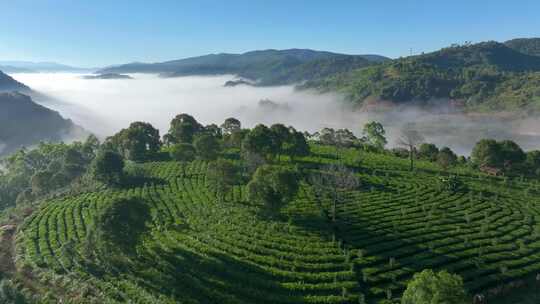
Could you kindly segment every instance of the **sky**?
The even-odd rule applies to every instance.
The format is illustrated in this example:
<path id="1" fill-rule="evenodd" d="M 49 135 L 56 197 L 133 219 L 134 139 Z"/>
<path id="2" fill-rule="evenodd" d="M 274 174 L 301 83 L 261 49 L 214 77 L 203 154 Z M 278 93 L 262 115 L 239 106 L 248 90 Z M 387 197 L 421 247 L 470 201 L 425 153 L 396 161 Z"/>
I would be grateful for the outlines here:
<path id="1" fill-rule="evenodd" d="M 280 0 L 158 0 L 154 1 L 132 0 L 0 0 L 0 60 L 53 61 L 83 67 L 99 67 L 130 62 L 157 62 L 213 53 L 238 53 L 259 49 L 307 48 L 353 54 L 381 54 L 392 58 L 436 50 L 454 43 L 475 42 L 490 40 L 503 41 L 519 37 L 540 37 L 540 0 L 460 0 L 444 1 L 380 0 L 376 1 Z"/>

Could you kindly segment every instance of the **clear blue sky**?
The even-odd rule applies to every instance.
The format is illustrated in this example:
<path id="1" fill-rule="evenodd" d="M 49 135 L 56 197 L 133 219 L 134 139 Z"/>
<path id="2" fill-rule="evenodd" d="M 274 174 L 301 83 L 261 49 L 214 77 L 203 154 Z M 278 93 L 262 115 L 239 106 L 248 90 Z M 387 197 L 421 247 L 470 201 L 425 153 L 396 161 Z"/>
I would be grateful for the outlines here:
<path id="1" fill-rule="evenodd" d="M 99 66 L 137 61 L 153 62 L 218 52 L 241 52 L 257 49 L 307 48 L 357 54 L 372 53 L 395 57 L 409 54 L 411 47 L 414 53 L 435 50 L 453 43 L 490 40 L 504 41 L 511 38 L 540 36 L 540 0 L 438 0 L 424 1 L 392 0 L 364 1 L 314 0 L 308 1 L 282 0 L 198 0 L 194 1 L 180 0 L 0 0 L 0 60 L 54 61 L 81 66 Z"/>

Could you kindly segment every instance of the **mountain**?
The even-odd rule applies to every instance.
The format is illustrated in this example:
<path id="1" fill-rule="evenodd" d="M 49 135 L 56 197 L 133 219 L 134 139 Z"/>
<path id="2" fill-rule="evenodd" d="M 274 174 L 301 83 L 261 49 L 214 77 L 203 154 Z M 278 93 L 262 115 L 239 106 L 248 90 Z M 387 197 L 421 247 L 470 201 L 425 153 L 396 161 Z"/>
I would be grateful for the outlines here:
<path id="1" fill-rule="evenodd" d="M 0 61 L 0 66 L 7 66 L 11 68 L 15 68 L 35 72 L 91 72 L 97 69 L 91 68 L 85 68 L 75 67 L 63 64 L 52 62 L 40 62 L 18 61 Z"/>
<path id="2" fill-rule="evenodd" d="M 107 73 L 107 74 L 87 75 L 81 77 L 84 79 L 91 79 L 89 80 L 96 79 L 101 79 L 105 80 L 116 79 L 133 79 L 131 76 L 127 75 L 118 74 L 114 73 Z"/>
<path id="3" fill-rule="evenodd" d="M 5 73 L 35 73 L 35 71 L 29 69 L 17 67 L 6 65 L 0 65 L 0 71 L 2 71 Z"/>
<path id="4" fill-rule="evenodd" d="M 467 110 L 504 111 L 540 111 L 540 57 L 528 55 L 497 42 L 485 42 L 476 44 L 455 45 L 435 52 L 393 60 L 380 64 L 357 69 L 308 82 L 301 88 L 314 88 L 320 91 L 336 91 L 344 93 L 350 101 L 359 105 L 366 105 L 366 101 L 389 101 L 395 103 L 409 102 L 413 101 L 441 105 L 457 105 Z"/>
<path id="5" fill-rule="evenodd" d="M 267 50 L 253 51 L 241 54 L 214 54 L 158 63 L 134 63 L 106 68 L 98 73 L 159 73 L 169 77 L 197 75 L 214 75 L 233 74 L 240 77 L 256 81 L 258 85 L 279 85 L 313 79 L 315 74 L 325 77 L 337 71 L 344 71 L 354 68 L 362 67 L 388 59 L 384 57 L 375 55 L 348 55 L 305 49 L 290 49 L 286 50 Z"/>
<path id="6" fill-rule="evenodd" d="M 519 38 L 517 39 L 513 39 L 505 42 L 505 45 L 515 50 L 528 55 L 536 56 L 540 56 L 540 38 Z"/>
<path id="7" fill-rule="evenodd" d="M 10 76 L 0 71 L 0 92 L 8 92 L 13 91 L 26 92 L 30 92 L 31 90 L 30 88 L 23 84 L 17 81 Z"/>
<path id="8" fill-rule="evenodd" d="M 4 155 L 14 151 L 24 146 L 28 146 L 36 144 L 42 141 L 59 141 L 71 135 L 75 131 L 82 131 L 82 129 L 71 122 L 71 120 L 65 119 L 58 113 L 36 103 L 29 96 L 15 92 L 10 93 L 0 93 L 0 155 Z"/>

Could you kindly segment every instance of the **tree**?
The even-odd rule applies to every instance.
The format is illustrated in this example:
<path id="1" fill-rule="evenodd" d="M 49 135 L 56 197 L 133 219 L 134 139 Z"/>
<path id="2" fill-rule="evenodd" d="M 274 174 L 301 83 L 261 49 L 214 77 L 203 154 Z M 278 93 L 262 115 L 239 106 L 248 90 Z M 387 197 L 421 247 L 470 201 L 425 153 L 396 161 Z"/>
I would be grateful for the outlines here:
<path id="1" fill-rule="evenodd" d="M 221 126 L 220 126 L 223 132 L 223 134 L 228 135 L 232 134 L 241 130 L 241 123 L 238 119 L 234 118 L 230 117 L 232 118 L 227 118 Z"/>
<path id="2" fill-rule="evenodd" d="M 284 146 L 290 143 L 292 138 L 290 130 L 285 125 L 281 124 L 275 124 L 270 127 L 270 129 L 272 133 L 272 138 L 274 142 L 275 146 L 275 151 L 277 155 L 278 160 L 281 154 L 282 154 L 284 150 Z"/>
<path id="3" fill-rule="evenodd" d="M 430 268 L 414 275 L 412 280 L 408 284 L 401 301 L 402 304 L 463 304 L 467 303 L 466 294 L 463 285 L 463 280 L 459 275 L 451 274 L 445 271 L 441 271 L 435 274 Z"/>
<path id="4" fill-rule="evenodd" d="M 219 154 L 221 149 L 220 144 L 216 137 L 208 134 L 202 134 L 197 136 L 193 144 L 197 153 L 198 157 L 204 160 L 215 160 Z"/>
<path id="5" fill-rule="evenodd" d="M 520 147 L 515 142 L 508 140 L 498 142 L 492 139 L 482 139 L 474 147 L 471 155 L 473 163 L 480 167 L 486 166 L 501 169 L 508 171 L 518 168 L 526 161 L 526 155 Z"/>
<path id="6" fill-rule="evenodd" d="M 387 144 L 386 133 L 382 124 L 376 121 L 372 121 L 364 125 L 363 131 L 364 141 L 371 145 L 379 150 L 383 150 L 386 144 Z"/>
<path id="7" fill-rule="evenodd" d="M 422 143 L 419 147 L 419 156 L 426 159 L 430 161 L 436 161 L 439 153 L 439 150 L 436 145 L 429 143 Z"/>
<path id="8" fill-rule="evenodd" d="M 42 171 L 39 171 L 34 174 L 31 178 L 31 186 L 32 194 L 35 195 L 42 195 L 48 193 L 49 190 L 53 187 L 52 183 L 53 179 L 52 180 L 53 174 L 49 171 L 44 171 L 46 170 Z"/>
<path id="9" fill-rule="evenodd" d="M 401 131 L 400 137 L 398 139 L 397 144 L 409 150 L 410 170 L 413 171 L 414 169 L 414 161 L 416 149 L 417 145 L 421 143 L 424 139 L 422 135 L 409 124 L 408 123 Z"/>
<path id="10" fill-rule="evenodd" d="M 97 214 L 94 228 L 97 240 L 104 250 L 110 250 L 114 248 L 118 248 L 123 249 L 123 253 L 129 253 L 131 248 L 136 245 L 142 232 L 146 229 L 146 221 L 149 216 L 149 208 L 144 202 L 137 198 L 119 198 L 110 202 L 102 209 Z"/>
<path id="11" fill-rule="evenodd" d="M 229 193 L 232 188 L 232 186 L 236 183 L 238 175 L 238 169 L 236 165 L 231 161 L 222 159 L 217 160 L 209 164 L 207 178 L 210 184 L 214 189 L 220 202 L 224 202 L 226 194 Z"/>
<path id="12" fill-rule="evenodd" d="M 196 151 L 194 146 L 190 144 L 186 143 L 179 143 L 170 147 L 169 152 L 170 155 L 173 160 L 189 162 L 194 160 L 196 156 Z"/>
<path id="13" fill-rule="evenodd" d="M 456 165 L 457 161 L 457 156 L 451 149 L 447 147 L 443 147 L 439 152 L 437 155 L 437 162 L 443 169 L 447 169 L 448 168 Z"/>
<path id="14" fill-rule="evenodd" d="M 471 156 L 473 163 L 480 167 L 485 166 L 493 167 L 497 167 L 501 164 L 500 153 L 500 147 L 496 141 L 492 139 L 483 139 L 477 142 L 472 151 Z"/>
<path id="15" fill-rule="evenodd" d="M 191 115 L 183 113 L 178 115 L 171 121 L 168 135 L 168 139 L 170 143 L 192 143 L 195 136 L 200 130 L 201 132 L 202 127 Z"/>
<path id="16" fill-rule="evenodd" d="M 285 154 L 290 156 L 292 160 L 296 157 L 306 156 L 310 154 L 310 148 L 305 137 L 303 133 L 295 130 L 291 126 L 291 136 L 289 142 L 286 143 L 283 149 Z"/>
<path id="17" fill-rule="evenodd" d="M 112 151 L 105 151 L 98 154 L 92 163 L 91 168 L 91 173 L 94 179 L 100 182 L 104 183 L 108 185 L 118 185 L 122 181 L 124 165 L 124 161 L 121 155 Z"/>
<path id="18" fill-rule="evenodd" d="M 526 159 L 526 163 L 527 167 L 531 173 L 536 175 L 540 175 L 540 151 L 536 150 L 528 152 L 527 151 Z"/>
<path id="19" fill-rule="evenodd" d="M 257 169 L 253 176 L 252 180 L 248 183 L 247 188 L 248 198 L 250 201 L 262 204 L 271 214 L 276 214 L 289 201 L 293 198 L 298 189 L 299 185 L 296 172 L 288 168 L 268 165 L 263 165 Z"/>
<path id="20" fill-rule="evenodd" d="M 274 133 L 266 125 L 259 124 L 248 133 L 244 139 L 242 143 L 242 149 L 246 151 L 251 153 L 255 153 L 263 156 L 267 158 L 271 155 L 277 151 L 277 147 L 276 142 L 274 138 Z"/>
<path id="21" fill-rule="evenodd" d="M 526 159 L 526 155 L 519 145 L 514 142 L 510 140 L 504 140 L 499 143 L 502 161 L 503 161 L 502 165 L 505 170 L 512 170 L 518 168 Z"/>
<path id="22" fill-rule="evenodd" d="M 206 126 L 202 129 L 202 132 L 206 133 L 219 139 L 221 139 L 223 134 L 222 133 L 222 129 L 215 124 L 211 124 Z"/>
<path id="23" fill-rule="evenodd" d="M 142 161 L 149 158 L 159 151 L 161 146 L 159 130 L 155 129 L 151 124 L 143 122 L 133 122 L 127 129 L 123 129 L 113 136 L 107 139 L 111 146 L 115 149 L 127 159 L 135 161 Z"/>
<path id="24" fill-rule="evenodd" d="M 337 220 L 338 205 L 344 201 L 346 193 L 357 188 L 361 184 L 355 173 L 344 165 L 340 164 L 333 164 L 324 167 L 322 171 L 311 176 L 310 179 L 313 187 L 317 189 L 318 196 L 322 195 L 321 191 L 330 195 L 332 203 L 332 207 L 331 214 L 333 223 Z"/>

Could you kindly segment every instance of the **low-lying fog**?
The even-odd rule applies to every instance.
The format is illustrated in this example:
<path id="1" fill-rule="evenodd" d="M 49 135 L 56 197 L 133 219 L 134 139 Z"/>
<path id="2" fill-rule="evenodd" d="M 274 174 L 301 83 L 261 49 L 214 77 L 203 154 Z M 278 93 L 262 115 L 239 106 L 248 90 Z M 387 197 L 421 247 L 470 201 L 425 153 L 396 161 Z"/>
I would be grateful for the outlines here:
<path id="1" fill-rule="evenodd" d="M 312 132 L 324 127 L 347 128 L 360 135 L 362 125 L 369 120 L 380 120 L 387 130 L 389 141 L 392 145 L 404 123 L 415 122 L 428 142 L 432 142 L 440 146 L 448 146 L 462 154 L 469 154 L 475 142 L 482 138 L 513 139 L 528 150 L 540 148 L 540 133 L 538 119 L 513 120 L 491 117 L 468 116 L 459 114 L 440 115 L 428 113 L 415 108 L 397 109 L 382 114 L 353 111 L 338 94 L 316 94 L 312 92 L 295 91 L 293 86 L 270 87 L 264 88 L 244 86 L 224 87 L 223 84 L 234 76 L 160 78 L 155 75 L 137 74 L 131 75 L 134 79 L 103 80 L 99 79 L 83 79 L 80 74 L 38 73 L 34 74 L 13 74 L 12 76 L 38 92 L 52 97 L 55 101 L 35 100 L 48 107 L 58 111 L 65 117 L 101 137 L 110 135 L 134 121 L 146 121 L 159 128 L 162 135 L 167 132 L 170 120 L 178 113 L 188 113 L 204 124 L 215 123 L 219 125 L 227 117 L 235 117 L 241 120 L 244 126 L 251 127 L 258 123 L 270 124 L 279 122 Z M 280 104 L 260 103 L 264 98 Z"/>

